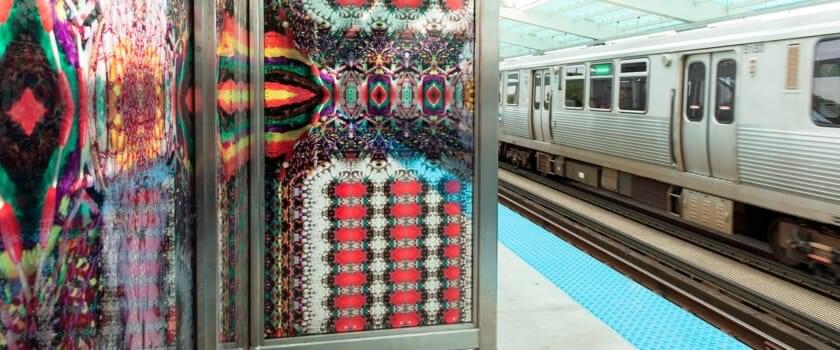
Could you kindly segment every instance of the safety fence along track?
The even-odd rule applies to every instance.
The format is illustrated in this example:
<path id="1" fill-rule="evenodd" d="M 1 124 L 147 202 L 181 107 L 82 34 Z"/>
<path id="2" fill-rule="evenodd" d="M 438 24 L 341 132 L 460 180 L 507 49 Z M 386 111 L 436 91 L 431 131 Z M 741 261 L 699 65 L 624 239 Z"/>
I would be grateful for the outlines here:
<path id="1" fill-rule="evenodd" d="M 776 271 L 777 266 L 755 267 L 765 258 L 727 245 L 624 205 L 541 176 L 514 169 L 503 164 L 500 173 L 499 198 L 502 203 L 666 298 L 678 304 L 755 348 L 786 349 L 840 349 L 840 304 L 836 285 L 817 280 L 798 271 Z"/>

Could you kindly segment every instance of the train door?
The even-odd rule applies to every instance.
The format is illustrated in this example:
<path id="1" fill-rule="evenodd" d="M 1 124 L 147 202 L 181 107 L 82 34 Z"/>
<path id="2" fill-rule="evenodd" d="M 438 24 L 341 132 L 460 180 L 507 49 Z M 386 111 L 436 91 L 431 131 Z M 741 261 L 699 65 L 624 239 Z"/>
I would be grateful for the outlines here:
<path id="1" fill-rule="evenodd" d="M 713 53 L 711 57 L 711 75 L 713 84 L 709 84 L 710 91 L 709 98 L 710 102 L 709 107 L 708 133 L 709 143 L 708 148 L 711 173 L 713 177 L 733 181 L 737 180 L 736 139 L 736 111 L 735 107 L 737 67 L 736 54 L 732 51 L 728 52 Z"/>
<path id="2" fill-rule="evenodd" d="M 690 55 L 686 61 L 684 78 L 683 121 L 682 131 L 683 149 L 683 155 L 686 171 L 711 177 L 708 148 L 708 106 L 709 65 L 711 58 L 710 54 Z"/>
<path id="3" fill-rule="evenodd" d="M 731 52 L 692 55 L 687 58 L 684 75 L 683 122 L 682 130 L 683 154 L 686 170 L 692 173 L 734 181 L 736 177 L 735 154 L 734 96 L 735 90 L 735 54 Z"/>
<path id="4" fill-rule="evenodd" d="M 538 141 L 548 142 L 551 140 L 550 125 L 551 106 L 553 94 L 552 95 L 551 74 L 550 69 L 541 69 L 533 71 L 533 79 L 531 114 L 534 139 Z"/>

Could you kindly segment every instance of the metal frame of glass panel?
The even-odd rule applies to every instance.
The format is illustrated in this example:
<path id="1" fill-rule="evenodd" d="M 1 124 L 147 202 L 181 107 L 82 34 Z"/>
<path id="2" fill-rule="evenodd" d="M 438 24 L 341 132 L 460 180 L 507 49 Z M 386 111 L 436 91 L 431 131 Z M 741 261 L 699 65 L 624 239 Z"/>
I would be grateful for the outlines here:
<path id="1" fill-rule="evenodd" d="M 195 53 L 195 89 L 199 102 L 195 107 L 197 173 L 196 180 L 197 203 L 196 272 L 196 333 L 198 349 L 231 348 L 288 349 L 389 349 L 393 348 L 418 349 L 460 349 L 471 348 L 496 349 L 497 249 L 496 221 L 497 161 L 497 120 L 498 50 L 499 5 L 497 0 L 476 0 L 476 106 L 474 127 L 476 156 L 473 229 L 474 233 L 473 323 L 341 334 L 319 335 L 268 340 L 264 338 L 263 302 L 264 214 L 263 73 L 263 1 L 250 1 L 249 14 L 250 51 L 251 157 L 250 210 L 249 271 L 249 282 L 240 289 L 237 314 L 237 343 L 218 344 L 219 293 L 217 180 L 216 109 L 216 6 L 215 1 L 196 0 L 194 5 Z"/>
<path id="2" fill-rule="evenodd" d="M 219 344 L 219 268 L 218 177 L 218 157 L 217 78 L 218 71 L 216 18 L 217 10 L 216 1 L 194 0 L 195 64 L 195 96 L 199 98 L 195 106 L 196 192 L 197 231 L 196 238 L 196 308 L 196 343 L 198 349 L 233 348 L 244 348 L 248 347 L 249 307 L 249 253 L 250 249 L 248 237 L 240 237 L 247 249 L 238 249 L 236 309 L 236 342 Z M 250 74 L 255 83 L 261 81 L 261 33 L 254 31 L 251 35 L 250 47 L 259 49 L 250 51 L 252 67 Z M 262 101 L 251 99 L 251 120 L 260 120 Z M 261 97 L 259 84 L 251 84 L 250 96 Z M 249 22 L 257 24 L 251 16 L 261 10 L 251 7 L 249 11 Z M 260 133 L 254 133 L 252 141 L 259 145 Z"/>
<path id="3" fill-rule="evenodd" d="M 265 189 L 264 142 L 264 45 L 264 1 L 250 1 L 250 20 L 251 86 L 251 174 L 256 176 L 251 176 L 251 199 L 250 208 L 251 216 L 250 227 L 252 234 L 250 238 L 250 289 L 249 300 L 253 301 L 248 308 L 250 318 L 249 322 L 252 326 L 247 333 L 249 344 L 260 344 L 263 331 L 262 297 L 264 293 L 263 283 L 264 271 L 264 242 L 263 237 L 265 217 L 265 210 L 264 193 Z"/>
<path id="4" fill-rule="evenodd" d="M 218 341 L 218 272 L 218 209 L 216 205 L 217 193 L 217 172 L 218 154 L 216 148 L 216 137 L 217 121 L 215 116 L 217 92 L 215 83 L 217 70 L 216 52 L 215 1 L 194 0 L 195 95 L 197 99 L 195 106 L 196 194 L 196 258 L 195 262 L 196 282 L 196 323 L 196 344 L 198 349 L 216 349 Z"/>
<path id="5" fill-rule="evenodd" d="M 499 83 L 499 4 L 498 0 L 482 0 L 477 2 L 476 48 L 478 68 L 476 82 L 477 91 L 476 132 L 477 154 L 475 187 L 477 188 L 475 206 L 477 232 L 476 237 L 477 257 L 476 261 L 477 281 L 477 314 L 475 318 L 480 333 L 479 348 L 486 349 L 495 349 L 497 332 L 497 297 L 498 287 L 497 250 L 498 246 L 497 233 L 498 140 L 497 127 L 499 97 L 497 87 Z"/>

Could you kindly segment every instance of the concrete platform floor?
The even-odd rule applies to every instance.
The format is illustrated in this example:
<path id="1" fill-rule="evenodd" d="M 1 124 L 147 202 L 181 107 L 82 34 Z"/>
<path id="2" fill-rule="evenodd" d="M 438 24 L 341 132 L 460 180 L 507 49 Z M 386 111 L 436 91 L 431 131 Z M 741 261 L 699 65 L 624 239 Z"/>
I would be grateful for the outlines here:
<path id="1" fill-rule="evenodd" d="M 583 349 L 591 350 L 606 349 L 613 350 L 634 349 L 634 347 L 616 332 L 577 303 L 554 284 L 511 251 L 500 243 L 498 256 L 499 276 L 498 333 L 498 349 L 503 350 Z"/>

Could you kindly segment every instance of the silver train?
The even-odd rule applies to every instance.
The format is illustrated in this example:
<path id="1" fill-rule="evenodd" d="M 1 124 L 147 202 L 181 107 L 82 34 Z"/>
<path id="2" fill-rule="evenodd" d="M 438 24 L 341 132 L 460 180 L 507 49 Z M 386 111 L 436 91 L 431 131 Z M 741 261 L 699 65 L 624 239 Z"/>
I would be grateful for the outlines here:
<path id="1" fill-rule="evenodd" d="M 840 6 L 831 11 L 807 10 L 759 20 L 740 20 L 688 31 L 667 33 L 507 60 L 501 63 L 500 156 L 503 160 L 547 174 L 566 177 L 638 200 L 724 235 L 772 250 L 777 260 L 791 265 L 804 264 L 826 267 L 840 278 L 840 15 Z"/>

